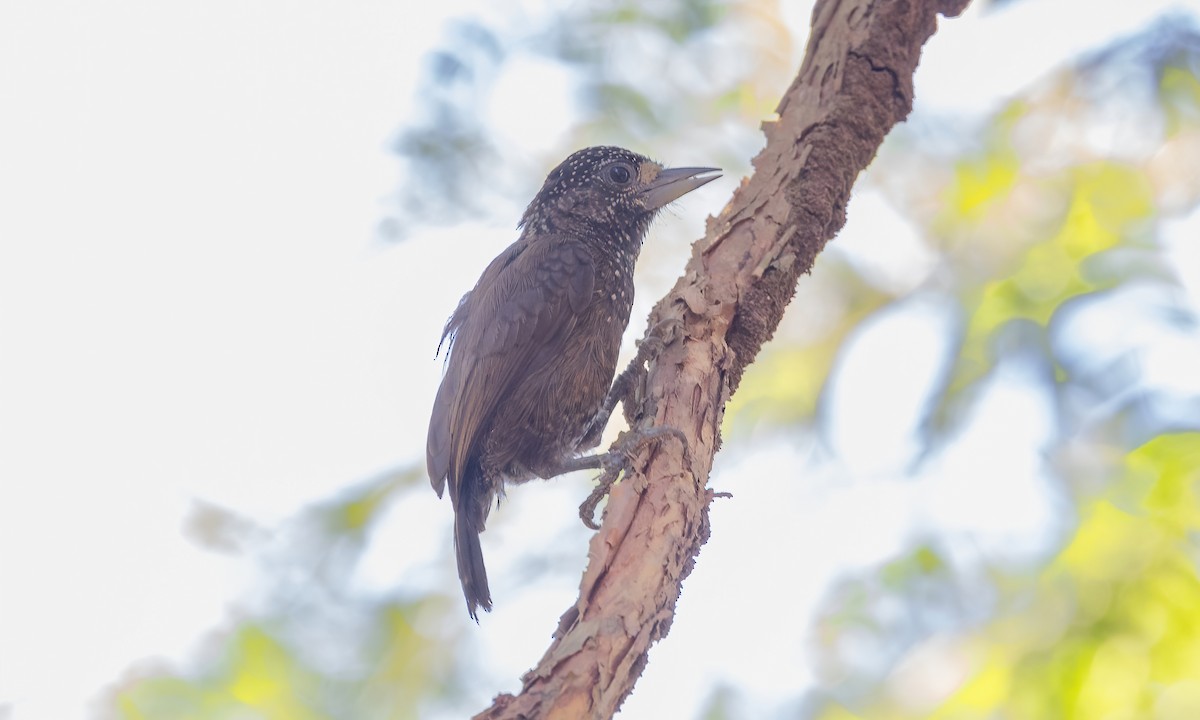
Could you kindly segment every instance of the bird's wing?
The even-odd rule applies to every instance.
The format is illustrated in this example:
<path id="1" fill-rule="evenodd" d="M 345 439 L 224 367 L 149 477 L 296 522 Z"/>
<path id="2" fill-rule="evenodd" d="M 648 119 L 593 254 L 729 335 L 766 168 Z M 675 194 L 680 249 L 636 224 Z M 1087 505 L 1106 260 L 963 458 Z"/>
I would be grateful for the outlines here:
<path id="1" fill-rule="evenodd" d="M 595 282 L 595 272 L 590 255 L 582 244 L 553 238 L 542 238 L 532 244 L 519 241 L 493 261 L 469 295 L 464 298 L 446 328 L 451 343 L 447 369 L 434 406 L 426 454 L 432 483 L 439 494 L 446 478 L 451 478 L 451 496 L 456 495 L 455 479 L 461 477 L 489 416 L 499 407 L 520 377 L 535 371 L 550 358 L 544 350 L 558 346 L 558 340 L 573 329 L 582 311 L 591 303 Z"/>

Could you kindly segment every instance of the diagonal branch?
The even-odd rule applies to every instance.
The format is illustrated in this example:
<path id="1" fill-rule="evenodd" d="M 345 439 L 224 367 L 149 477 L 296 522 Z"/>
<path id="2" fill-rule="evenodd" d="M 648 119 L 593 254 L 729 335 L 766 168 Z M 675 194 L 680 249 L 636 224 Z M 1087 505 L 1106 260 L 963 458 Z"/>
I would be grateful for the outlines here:
<path id="1" fill-rule="evenodd" d="M 644 669 L 650 645 L 668 633 L 681 587 L 709 535 L 707 478 L 720 443 L 719 430 L 725 407 L 745 369 L 777 327 L 801 274 L 809 272 L 818 253 L 842 226 L 853 182 L 874 156 L 886 134 L 912 110 L 912 79 L 924 42 L 935 32 L 938 14 L 957 16 L 968 0 L 819 0 L 814 8 L 810 41 L 800 71 L 778 106 L 778 120 L 763 124 L 767 144 L 754 161 L 755 173 L 740 186 L 723 212 L 709 221 L 706 236 L 696 243 L 683 276 L 653 310 L 648 327 L 676 320 L 684 330 L 660 354 L 637 401 L 626 412 L 631 425 L 650 424 L 679 428 L 688 439 L 692 464 L 686 464 L 679 444 L 667 441 L 643 451 L 624 481 L 611 494 L 601 530 L 593 538 L 578 600 L 564 615 L 559 631 L 538 666 L 525 675 L 520 695 L 501 695 L 477 718 L 611 718 Z"/>

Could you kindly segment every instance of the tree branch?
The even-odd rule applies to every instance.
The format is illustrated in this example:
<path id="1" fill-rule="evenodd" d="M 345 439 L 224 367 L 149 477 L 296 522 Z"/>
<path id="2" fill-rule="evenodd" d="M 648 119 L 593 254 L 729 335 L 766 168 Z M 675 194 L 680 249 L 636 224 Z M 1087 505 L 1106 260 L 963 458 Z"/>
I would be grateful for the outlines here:
<path id="1" fill-rule="evenodd" d="M 912 79 L 923 44 L 936 30 L 937 14 L 958 15 L 968 0 L 817 1 L 807 51 L 797 77 L 780 102 L 777 120 L 762 125 L 768 143 L 753 162 L 755 169 L 717 218 L 710 218 L 705 237 L 697 242 L 683 276 L 651 313 L 649 328 L 667 319 L 681 322 L 682 335 L 666 347 L 650 372 L 643 395 L 625 411 L 632 426 L 649 423 L 679 428 L 689 440 L 690 467 L 678 442 L 667 441 L 643 451 L 610 497 L 601 530 L 593 537 L 577 603 L 565 613 L 556 636 L 540 663 L 524 676 L 520 695 L 501 695 L 478 718 L 611 718 L 644 669 L 650 645 L 668 633 L 681 587 L 709 534 L 708 507 L 714 495 L 705 484 L 720 442 L 719 430 L 725 407 L 745 369 L 777 327 L 801 274 L 809 272 L 818 253 L 843 225 L 852 184 L 874 156 L 888 131 L 912 110 Z"/>

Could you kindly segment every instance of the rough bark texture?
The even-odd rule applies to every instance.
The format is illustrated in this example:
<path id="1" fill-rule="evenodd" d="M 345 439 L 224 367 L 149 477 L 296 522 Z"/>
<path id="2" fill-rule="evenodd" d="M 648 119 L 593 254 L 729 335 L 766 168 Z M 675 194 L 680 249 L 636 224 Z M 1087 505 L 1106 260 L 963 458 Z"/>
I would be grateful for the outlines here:
<path id="1" fill-rule="evenodd" d="M 888 131 L 910 113 L 913 94 L 912 79 L 924 42 L 935 32 L 938 14 L 957 16 L 968 0 L 819 0 L 814 8 L 811 37 L 800 71 L 778 107 L 778 120 L 764 124 L 767 145 L 753 162 L 755 170 L 696 244 L 683 276 L 652 312 L 648 326 L 673 318 L 683 327 L 652 368 L 643 393 L 626 413 L 631 423 L 676 427 L 688 437 L 690 465 L 679 442 L 667 441 L 642 453 L 609 500 L 602 527 L 592 540 L 578 600 L 564 615 L 558 633 L 539 664 L 524 676 L 520 695 L 501 695 L 476 718 L 549 719 L 611 718 L 631 690 L 646 663 L 650 646 L 668 633 L 681 587 L 709 533 L 707 477 L 720 442 L 719 431 L 724 409 L 744 370 L 777 327 L 801 274 L 809 272 L 817 254 L 843 225 L 852 184 L 874 156 Z"/>

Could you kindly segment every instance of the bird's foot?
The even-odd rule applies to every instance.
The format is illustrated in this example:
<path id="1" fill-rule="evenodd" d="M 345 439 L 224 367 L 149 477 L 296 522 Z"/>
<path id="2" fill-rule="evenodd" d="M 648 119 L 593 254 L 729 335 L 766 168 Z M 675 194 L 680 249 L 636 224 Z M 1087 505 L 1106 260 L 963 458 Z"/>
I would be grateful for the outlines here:
<path id="1" fill-rule="evenodd" d="M 667 318 L 660 321 L 647 331 L 646 337 L 638 341 L 638 352 L 630 367 L 641 367 L 651 360 L 656 359 L 665 347 L 671 344 L 683 329 L 683 321 L 678 318 Z"/>
<path id="2" fill-rule="evenodd" d="M 628 469 L 635 455 L 649 445 L 659 443 L 669 437 L 674 437 L 679 441 L 683 449 L 683 458 L 687 467 L 691 469 L 691 458 L 686 438 L 682 432 L 673 427 L 659 426 L 636 431 L 625 432 L 607 453 L 597 457 L 602 473 L 597 479 L 597 486 L 579 508 L 580 518 L 587 527 L 593 530 L 598 530 L 599 526 L 594 519 L 597 506 L 609 493 L 623 471 Z"/>

